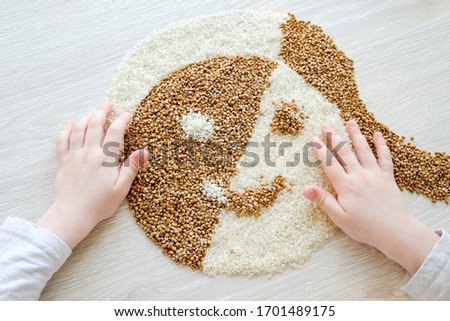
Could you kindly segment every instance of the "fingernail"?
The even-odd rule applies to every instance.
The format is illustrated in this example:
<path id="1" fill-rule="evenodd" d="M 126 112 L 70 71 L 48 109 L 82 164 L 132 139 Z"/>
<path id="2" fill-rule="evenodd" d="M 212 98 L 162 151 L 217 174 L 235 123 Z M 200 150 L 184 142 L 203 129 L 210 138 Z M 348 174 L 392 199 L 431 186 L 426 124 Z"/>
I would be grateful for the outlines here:
<path id="1" fill-rule="evenodd" d="M 142 148 L 143 149 L 138 149 L 138 166 L 141 167 L 145 164 L 148 159 L 149 153 L 148 151 Z"/>
<path id="2" fill-rule="evenodd" d="M 315 193 L 313 189 L 305 189 L 307 190 L 303 190 L 302 194 L 307 198 L 310 200 L 313 198 Z"/>
<path id="3" fill-rule="evenodd" d="M 350 120 L 349 122 L 348 120 L 348 125 L 352 127 L 356 127 L 357 125 L 356 121 L 352 120 Z"/>
<path id="4" fill-rule="evenodd" d="M 131 114 L 128 112 L 122 112 L 120 115 L 120 117 L 122 117 L 126 118 L 129 123 L 131 120 Z"/>

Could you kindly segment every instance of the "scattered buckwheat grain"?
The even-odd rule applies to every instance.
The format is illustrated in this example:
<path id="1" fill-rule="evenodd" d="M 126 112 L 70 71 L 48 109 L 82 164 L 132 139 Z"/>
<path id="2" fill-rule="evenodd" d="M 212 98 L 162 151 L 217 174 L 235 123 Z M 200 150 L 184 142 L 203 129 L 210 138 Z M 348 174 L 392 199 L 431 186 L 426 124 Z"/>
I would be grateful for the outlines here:
<path id="1" fill-rule="evenodd" d="M 304 128 L 303 121 L 306 116 L 301 112 L 299 108 L 295 103 L 295 100 L 288 104 L 286 101 L 282 100 L 280 104 L 274 103 L 275 108 L 274 112 L 274 116 L 272 120 L 271 127 L 271 131 L 276 134 L 283 135 L 297 135 Z"/>

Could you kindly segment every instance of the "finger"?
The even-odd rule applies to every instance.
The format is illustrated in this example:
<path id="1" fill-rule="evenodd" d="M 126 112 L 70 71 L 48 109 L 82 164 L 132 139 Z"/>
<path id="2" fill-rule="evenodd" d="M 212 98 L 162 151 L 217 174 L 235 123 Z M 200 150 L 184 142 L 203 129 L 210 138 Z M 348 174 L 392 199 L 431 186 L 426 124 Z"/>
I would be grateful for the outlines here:
<path id="1" fill-rule="evenodd" d="M 345 212 L 336 199 L 331 193 L 318 186 L 305 186 L 302 192 L 303 196 L 304 196 L 312 202 L 317 204 L 321 209 L 325 211 L 325 212 L 335 224 L 339 226 L 342 219 L 345 215 Z"/>
<path id="2" fill-rule="evenodd" d="M 110 149 L 113 152 L 120 152 L 121 147 L 123 144 L 124 134 L 126 130 L 127 126 L 130 121 L 131 117 L 128 112 L 124 112 L 111 124 L 106 133 L 104 141 L 104 145 L 108 144 L 111 146 Z"/>
<path id="3" fill-rule="evenodd" d="M 73 125 L 72 132 L 70 138 L 70 150 L 74 150 L 78 149 L 82 147 L 84 143 L 87 125 L 91 116 L 93 112 L 90 112 Z"/>
<path id="4" fill-rule="evenodd" d="M 373 137 L 373 141 L 375 145 L 377 154 L 377 158 L 378 164 L 382 170 L 391 173 L 393 173 L 393 163 L 391 154 L 389 149 L 383 136 L 380 132 L 375 132 Z"/>
<path id="5" fill-rule="evenodd" d="M 116 186 L 120 189 L 127 193 L 129 190 L 133 181 L 136 176 L 139 169 L 141 167 L 149 160 L 149 152 L 143 149 L 139 149 L 132 153 L 128 158 L 122 165 L 116 182 Z"/>
<path id="6" fill-rule="evenodd" d="M 331 152 L 322 141 L 318 137 L 314 137 L 311 141 L 314 151 L 321 162 L 325 172 L 328 177 L 333 185 L 334 186 L 345 177 L 346 174 L 344 170 L 341 165 Z"/>
<path id="7" fill-rule="evenodd" d="M 102 109 L 98 109 L 100 110 L 95 111 L 89 120 L 86 131 L 85 146 L 100 147 L 102 146 L 104 135 L 104 127 L 106 120 L 106 112 Z"/>
<path id="8" fill-rule="evenodd" d="M 59 164 L 65 156 L 66 156 L 69 151 L 70 143 L 70 138 L 72 130 L 73 124 L 72 120 L 66 123 L 66 124 L 58 137 L 56 145 L 56 148 L 57 160 Z"/>
<path id="9" fill-rule="evenodd" d="M 331 150 L 331 151 L 336 157 L 339 162 L 346 172 L 351 172 L 351 171 L 360 167 L 360 165 L 354 153 L 350 147 L 347 143 L 337 132 L 333 127 L 328 124 L 324 124 L 322 127 L 322 132 L 323 136 L 326 140 L 327 144 Z"/>
<path id="10" fill-rule="evenodd" d="M 367 168 L 374 168 L 377 164 L 375 157 L 367 142 L 365 138 L 361 132 L 357 124 L 354 120 L 350 120 L 347 124 L 347 131 L 352 142 L 356 153 L 357 158 L 362 167 Z"/>
<path id="11" fill-rule="evenodd" d="M 104 100 L 103 102 L 98 109 L 99 110 L 103 110 L 107 116 L 111 113 L 112 109 L 112 106 L 109 100 Z"/>

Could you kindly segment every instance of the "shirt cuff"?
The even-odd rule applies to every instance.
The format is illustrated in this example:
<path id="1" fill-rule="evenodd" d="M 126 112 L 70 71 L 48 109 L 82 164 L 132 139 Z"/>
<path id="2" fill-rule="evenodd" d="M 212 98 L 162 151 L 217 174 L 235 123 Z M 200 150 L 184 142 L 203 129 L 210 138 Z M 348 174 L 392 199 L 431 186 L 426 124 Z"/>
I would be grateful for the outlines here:
<path id="1" fill-rule="evenodd" d="M 440 238 L 430 253 L 416 273 L 412 276 L 402 290 L 413 298 L 420 300 L 450 300 L 450 235 L 440 228 L 434 232 L 440 236 Z"/>
<path id="2" fill-rule="evenodd" d="M 26 242 L 32 244 L 46 252 L 51 260 L 56 270 L 60 268 L 71 254 L 73 252 L 67 244 L 54 234 L 38 225 L 24 219 L 12 217 L 7 217 L 3 223 L 4 231 L 11 236 L 11 238 Z"/>
<path id="3" fill-rule="evenodd" d="M 50 278 L 64 263 L 71 253 L 71 250 L 66 243 L 52 233 L 37 225 L 23 219 L 8 217 L 0 227 L 0 243 L 1 247 L 0 256 L 0 300 L 34 300 L 38 299 L 43 289 Z"/>

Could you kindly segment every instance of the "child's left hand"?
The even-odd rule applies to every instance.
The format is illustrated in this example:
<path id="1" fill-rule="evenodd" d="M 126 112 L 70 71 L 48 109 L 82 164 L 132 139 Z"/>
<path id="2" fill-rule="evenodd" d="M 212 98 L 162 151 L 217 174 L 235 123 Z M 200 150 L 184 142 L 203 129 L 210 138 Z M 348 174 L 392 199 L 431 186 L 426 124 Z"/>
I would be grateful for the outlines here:
<path id="1" fill-rule="evenodd" d="M 104 154 L 104 149 L 117 154 L 118 156 L 123 145 L 124 134 L 130 119 L 130 113 L 122 113 L 105 132 L 105 125 L 107 116 L 111 111 L 111 104 L 106 101 L 95 111 L 90 113 L 79 121 L 67 123 L 57 141 L 57 159 L 58 167 L 55 186 L 55 196 L 54 201 L 50 208 L 36 223 L 61 238 L 70 248 L 74 248 L 99 222 L 112 216 L 126 196 L 136 175 L 138 170 L 148 159 L 149 155 L 147 151 L 136 151 L 130 155 L 128 160 L 121 165 L 118 161 L 111 165 L 111 158 Z"/>

